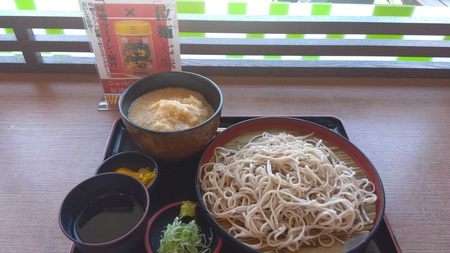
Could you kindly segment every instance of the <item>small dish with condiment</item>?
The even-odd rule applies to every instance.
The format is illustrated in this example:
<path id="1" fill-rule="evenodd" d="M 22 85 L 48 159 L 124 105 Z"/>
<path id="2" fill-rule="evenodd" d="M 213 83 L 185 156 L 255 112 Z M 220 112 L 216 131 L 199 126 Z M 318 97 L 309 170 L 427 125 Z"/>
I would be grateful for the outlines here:
<path id="1" fill-rule="evenodd" d="M 114 155 L 105 160 L 98 168 L 95 174 L 100 174 L 108 172 L 115 172 L 129 175 L 134 177 L 142 183 L 149 189 L 153 184 L 158 175 L 158 167 L 154 159 L 148 155 L 141 152 L 135 151 L 126 151 Z"/>
<path id="2" fill-rule="evenodd" d="M 147 253 L 166 252 L 192 252 L 193 249 L 198 252 L 206 252 L 217 253 L 221 250 L 223 242 L 219 235 L 215 233 L 199 211 L 199 205 L 197 202 L 185 201 L 178 201 L 167 205 L 158 210 L 151 218 L 147 226 L 144 241 Z"/>

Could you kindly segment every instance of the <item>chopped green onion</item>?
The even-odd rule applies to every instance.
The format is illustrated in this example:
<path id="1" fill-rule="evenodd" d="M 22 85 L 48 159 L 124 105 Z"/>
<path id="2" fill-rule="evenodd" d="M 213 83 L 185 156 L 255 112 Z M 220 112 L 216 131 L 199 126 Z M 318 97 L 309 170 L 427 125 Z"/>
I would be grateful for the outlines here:
<path id="1" fill-rule="evenodd" d="M 189 253 L 210 252 L 210 245 L 213 238 L 208 238 L 210 243 L 207 243 L 206 235 L 201 233 L 201 229 L 196 223 L 194 218 L 188 223 L 183 223 L 180 217 L 195 216 L 195 204 L 188 201 L 184 201 L 181 210 L 180 215 L 174 219 L 173 223 L 167 225 L 160 240 L 160 246 L 157 252 L 160 253 Z"/>

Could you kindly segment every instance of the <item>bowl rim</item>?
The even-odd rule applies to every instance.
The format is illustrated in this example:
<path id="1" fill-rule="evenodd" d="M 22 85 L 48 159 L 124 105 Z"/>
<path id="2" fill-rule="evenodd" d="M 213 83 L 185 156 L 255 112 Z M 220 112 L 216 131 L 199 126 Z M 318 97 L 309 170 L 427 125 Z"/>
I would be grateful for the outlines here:
<path id="1" fill-rule="evenodd" d="M 150 235 L 150 231 L 155 220 L 160 217 L 160 215 L 169 209 L 173 207 L 180 206 L 183 204 L 183 201 L 177 201 L 170 203 L 157 210 L 148 221 L 146 229 L 144 238 L 144 242 L 147 253 L 156 252 L 152 250 L 148 239 Z M 216 230 L 212 230 L 212 233 L 219 237 L 218 238 L 217 245 L 212 252 L 213 253 L 219 253 L 221 249 L 223 244 L 223 239 L 214 231 Z M 200 204 L 196 201 L 190 201 L 195 205 L 200 207 Z"/>
<path id="2" fill-rule="evenodd" d="M 245 120 L 232 125 L 214 137 L 205 148 L 198 163 L 195 181 L 195 185 L 197 198 L 206 219 L 212 227 L 218 230 L 225 240 L 239 243 L 239 247 L 245 248 L 246 252 L 260 252 L 230 235 L 225 229 L 220 226 L 212 216 L 203 199 L 201 187 L 201 177 L 203 170 L 201 166 L 210 160 L 214 152 L 214 148 L 224 144 L 233 138 L 247 132 L 261 131 L 275 127 L 265 127 L 264 123 L 275 121 L 270 123 L 277 124 L 279 128 L 284 123 L 294 122 L 296 124 L 304 124 L 319 130 L 327 136 L 331 136 L 333 140 L 330 142 L 328 138 L 324 140 L 337 146 L 341 149 L 341 146 L 345 146 L 343 151 L 353 159 L 361 168 L 367 178 L 367 171 L 361 167 L 368 168 L 372 172 L 371 177 L 375 179 L 374 183 L 376 187 L 375 192 L 377 196 L 376 207 L 376 216 L 372 227 L 369 231 L 368 235 L 346 252 L 357 252 L 364 248 L 372 239 L 384 220 L 385 206 L 386 203 L 384 187 L 379 174 L 374 165 L 362 151 L 348 139 L 337 133 L 327 128 L 316 123 L 301 119 L 287 116 L 262 116 Z M 357 154 L 349 155 L 348 149 L 352 150 Z M 244 128 L 249 124 L 253 124 L 250 130 Z M 291 127 L 285 130 L 300 131 L 304 129 L 296 130 Z M 359 156 L 361 159 L 355 159 L 355 156 Z M 341 145 L 335 145 L 337 141 Z M 361 165 L 362 161 L 366 164 Z"/>
<path id="3" fill-rule="evenodd" d="M 120 96 L 118 105 L 120 114 L 125 121 L 141 131 L 149 132 L 151 133 L 163 135 L 171 135 L 180 134 L 193 131 L 209 123 L 219 114 L 220 114 L 223 107 L 223 95 L 221 90 L 217 84 L 209 78 L 199 74 L 193 72 L 183 71 L 169 71 L 167 72 L 162 72 L 147 76 L 144 77 L 132 83 L 128 88 L 124 90 Z M 123 100 L 127 93 L 138 83 L 144 82 L 152 79 L 158 76 L 165 75 L 175 75 L 187 75 L 202 79 L 211 85 L 218 92 L 219 98 L 219 104 L 217 108 L 211 116 L 207 119 L 201 123 L 195 126 L 186 129 L 173 131 L 159 131 L 147 128 L 141 127 L 128 118 L 128 112 L 125 113 L 123 107 Z M 175 86 L 167 86 L 170 87 L 177 87 Z M 163 88 L 158 88 L 157 90 Z"/>
<path id="4" fill-rule="evenodd" d="M 64 235 L 74 243 L 74 245 L 83 245 L 87 247 L 99 247 L 112 245 L 119 242 L 124 241 L 127 237 L 132 236 L 135 231 L 144 223 L 148 220 L 147 218 L 150 208 L 150 195 L 146 187 L 137 179 L 131 176 L 124 174 L 113 172 L 107 172 L 95 175 L 88 178 L 79 183 L 75 186 L 68 192 L 64 198 L 62 203 L 59 209 L 58 216 L 58 222 L 61 229 Z M 140 185 L 142 190 L 144 190 L 145 197 L 147 201 L 145 207 L 143 207 L 143 212 L 142 216 L 139 221 L 135 226 L 126 233 L 121 236 L 114 239 L 106 242 L 96 243 L 91 243 L 85 242 L 78 240 L 69 234 L 67 232 L 63 225 L 62 217 L 62 213 L 66 203 L 66 201 L 70 195 L 74 194 L 79 188 L 93 180 L 99 180 L 100 177 L 109 177 L 112 175 L 122 177 L 126 177 L 131 179 Z"/>

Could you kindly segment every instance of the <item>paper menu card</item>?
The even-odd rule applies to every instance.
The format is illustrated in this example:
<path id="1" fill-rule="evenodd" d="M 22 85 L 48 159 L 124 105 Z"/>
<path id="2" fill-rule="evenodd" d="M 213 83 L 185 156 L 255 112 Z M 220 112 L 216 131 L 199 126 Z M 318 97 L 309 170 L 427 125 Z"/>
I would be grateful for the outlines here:
<path id="1" fill-rule="evenodd" d="M 176 0 L 162 0 L 158 1 L 144 0 L 80 0 L 85 25 L 95 57 L 97 69 L 105 94 L 120 94 L 131 84 L 144 76 L 160 72 L 181 71 L 181 65 L 179 43 L 179 35 L 176 4 Z"/>

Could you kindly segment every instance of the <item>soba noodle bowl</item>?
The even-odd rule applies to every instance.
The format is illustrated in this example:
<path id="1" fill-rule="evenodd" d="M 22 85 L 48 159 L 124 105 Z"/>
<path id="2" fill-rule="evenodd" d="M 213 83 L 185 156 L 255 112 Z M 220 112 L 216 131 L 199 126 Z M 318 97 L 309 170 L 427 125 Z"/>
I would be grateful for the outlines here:
<path id="1" fill-rule="evenodd" d="M 297 251 L 302 247 L 331 247 L 336 241 L 344 243 L 339 234 L 351 235 L 357 232 L 370 229 L 374 215 L 369 215 L 366 206 L 376 204 L 375 186 L 365 177 L 356 177 L 357 171 L 339 159 L 337 155 L 319 139 L 313 138 L 313 134 L 300 136 L 284 133 L 271 133 L 265 132 L 254 136 L 246 145 L 231 147 L 216 147 L 213 159 L 202 166 L 201 188 L 203 193 L 203 199 L 212 215 L 232 236 L 258 250 L 269 249 L 276 251 Z"/>

